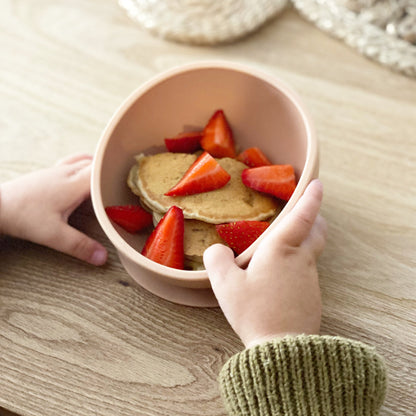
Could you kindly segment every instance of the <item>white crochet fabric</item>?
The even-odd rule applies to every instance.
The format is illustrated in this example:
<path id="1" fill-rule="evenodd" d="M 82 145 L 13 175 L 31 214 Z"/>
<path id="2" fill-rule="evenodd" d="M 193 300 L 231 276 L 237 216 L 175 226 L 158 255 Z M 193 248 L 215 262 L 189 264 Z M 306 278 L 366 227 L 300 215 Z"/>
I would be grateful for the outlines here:
<path id="1" fill-rule="evenodd" d="M 210 45 L 233 41 L 254 31 L 285 8 L 290 0 L 119 0 L 119 4 L 125 9 L 130 17 L 144 28 L 156 35 L 166 39 L 189 44 Z M 291 2 L 300 13 L 321 29 L 340 39 L 366 56 L 392 69 L 414 77 L 416 76 L 416 45 L 390 33 L 372 22 L 368 21 L 369 12 L 375 18 L 386 15 L 389 17 L 389 8 L 397 2 L 397 7 L 405 3 L 409 8 L 403 8 L 407 26 L 412 25 L 416 18 L 416 0 L 291 0 Z M 367 5 L 365 12 L 361 14 L 346 7 L 350 3 Z M 411 37 L 415 35 L 415 27 L 405 27 Z M 391 29 L 391 23 L 386 29 Z"/>
<path id="2" fill-rule="evenodd" d="M 322 30 L 342 40 L 347 44 L 369 58 L 378 62 L 392 69 L 412 77 L 416 77 L 416 45 L 390 33 L 375 22 L 367 21 L 371 11 L 375 21 L 378 16 L 383 17 L 384 10 L 377 6 L 387 6 L 391 3 L 395 4 L 396 0 L 386 1 L 384 5 L 380 0 L 362 0 L 370 4 L 364 13 L 355 12 L 344 6 L 345 0 L 291 0 L 295 7 L 300 13 Z M 416 0 L 400 0 L 409 3 L 416 4 Z M 411 28 L 414 34 L 415 27 Z M 416 15 L 416 6 L 414 12 Z"/>
<path id="3" fill-rule="evenodd" d="M 254 31 L 285 8 L 289 0 L 119 0 L 119 4 L 124 8 L 132 19 L 154 34 L 166 39 L 191 44 L 210 45 L 225 42 L 230 42 Z"/>

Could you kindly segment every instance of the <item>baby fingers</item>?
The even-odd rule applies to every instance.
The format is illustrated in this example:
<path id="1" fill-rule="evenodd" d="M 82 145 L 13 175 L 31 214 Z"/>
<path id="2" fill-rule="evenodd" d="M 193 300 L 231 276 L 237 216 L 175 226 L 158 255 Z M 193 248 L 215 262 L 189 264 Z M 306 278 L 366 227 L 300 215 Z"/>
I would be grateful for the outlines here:
<path id="1" fill-rule="evenodd" d="M 107 261 L 107 251 L 101 244 L 79 231 L 63 222 L 55 234 L 55 238 L 48 240 L 45 245 L 51 248 L 92 264 L 97 266 L 102 265 Z"/>
<path id="2" fill-rule="evenodd" d="M 303 244 L 309 247 L 312 251 L 316 257 L 319 257 L 325 247 L 327 235 L 327 224 L 325 220 L 322 216 L 318 215 L 314 224 L 308 236 Z"/>
<path id="3" fill-rule="evenodd" d="M 315 222 L 315 220 L 318 215 L 323 195 L 322 183 L 318 180 L 313 180 L 308 186 L 300 199 L 293 209 L 282 221 L 280 225 L 280 239 L 289 246 L 299 246 L 308 236 Z"/>
<path id="4" fill-rule="evenodd" d="M 65 157 L 61 159 L 56 162 L 56 166 L 67 165 L 69 165 L 77 162 L 83 160 L 87 160 L 91 161 L 92 160 L 92 156 L 88 154 L 80 153 L 76 153 L 78 154 L 73 154 Z"/>

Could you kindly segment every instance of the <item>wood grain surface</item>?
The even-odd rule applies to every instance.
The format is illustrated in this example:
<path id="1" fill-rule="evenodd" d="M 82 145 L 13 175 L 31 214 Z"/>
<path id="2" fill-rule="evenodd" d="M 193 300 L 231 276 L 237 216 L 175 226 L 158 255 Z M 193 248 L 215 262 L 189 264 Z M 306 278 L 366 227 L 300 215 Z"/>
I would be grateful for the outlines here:
<path id="1" fill-rule="evenodd" d="M 321 177 L 326 191 L 322 211 L 329 224 L 328 245 L 319 263 L 324 309 L 322 332 L 350 337 L 375 345 L 386 361 L 389 371 L 389 388 L 382 416 L 416 415 L 416 278 L 415 274 L 416 222 L 416 80 L 394 73 L 366 59 L 344 45 L 322 33 L 289 9 L 253 35 L 235 43 L 216 47 L 195 47 L 166 42 L 147 33 L 130 21 L 115 0 L 0 0 L 0 182 L 51 164 L 71 152 L 93 152 L 98 139 L 111 114 L 131 91 L 155 74 L 179 64 L 204 59 L 225 59 L 254 65 L 286 80 L 300 93 L 312 113 L 321 141 Z M 89 203 L 85 203 L 72 215 L 71 222 L 105 244 L 111 252 L 107 266 L 94 268 L 59 253 L 25 242 L 3 237 L 0 243 L 0 407 L 24 416 L 159 415 L 224 415 L 216 379 L 223 362 L 243 347 L 218 309 L 198 309 L 176 305 L 160 299 L 134 284 L 121 266 L 116 255 L 96 221 Z"/>

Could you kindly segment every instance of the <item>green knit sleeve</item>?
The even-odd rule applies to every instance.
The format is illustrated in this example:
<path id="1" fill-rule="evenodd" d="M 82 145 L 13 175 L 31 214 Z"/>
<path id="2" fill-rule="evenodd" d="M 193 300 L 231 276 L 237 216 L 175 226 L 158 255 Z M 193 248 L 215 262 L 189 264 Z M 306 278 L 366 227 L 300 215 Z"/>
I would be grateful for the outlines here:
<path id="1" fill-rule="evenodd" d="M 309 335 L 278 339 L 247 349 L 231 357 L 221 370 L 219 378 L 221 392 L 229 415 L 248 416 L 370 416 L 377 415 L 384 400 L 386 385 L 386 372 L 383 360 L 374 349 L 360 342 L 338 337 Z"/>

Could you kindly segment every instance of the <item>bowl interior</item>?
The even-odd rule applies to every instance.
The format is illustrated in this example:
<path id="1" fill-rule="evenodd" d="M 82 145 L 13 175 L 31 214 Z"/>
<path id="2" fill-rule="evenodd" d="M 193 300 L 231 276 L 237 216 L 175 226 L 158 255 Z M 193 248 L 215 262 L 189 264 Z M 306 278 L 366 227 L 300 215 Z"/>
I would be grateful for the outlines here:
<path id="1" fill-rule="evenodd" d="M 215 110 L 223 109 L 233 131 L 234 139 L 239 150 L 254 146 L 259 147 L 274 164 L 293 164 L 298 181 L 305 167 L 310 132 L 298 103 L 284 85 L 263 79 L 247 71 L 232 68 L 214 67 L 199 67 L 175 72 L 155 79 L 134 92 L 120 108 L 107 127 L 98 146 L 96 156 L 99 169 L 94 179 L 98 184 L 101 206 L 130 204 L 138 202 L 138 198 L 131 193 L 126 183 L 128 171 L 134 163 L 134 155 L 144 152 L 164 151 L 164 139 L 186 130 L 202 129 Z M 144 234 L 131 235 L 120 228 L 110 223 L 102 209 L 96 214 L 111 241 L 111 236 L 107 231 L 112 227 L 134 249 L 140 251 L 148 235 Z M 137 262 L 143 265 L 143 257 L 137 252 Z M 199 272 L 178 272 L 181 276 L 185 273 L 196 276 Z M 174 275 L 177 272 L 170 268 L 170 273 Z"/>

